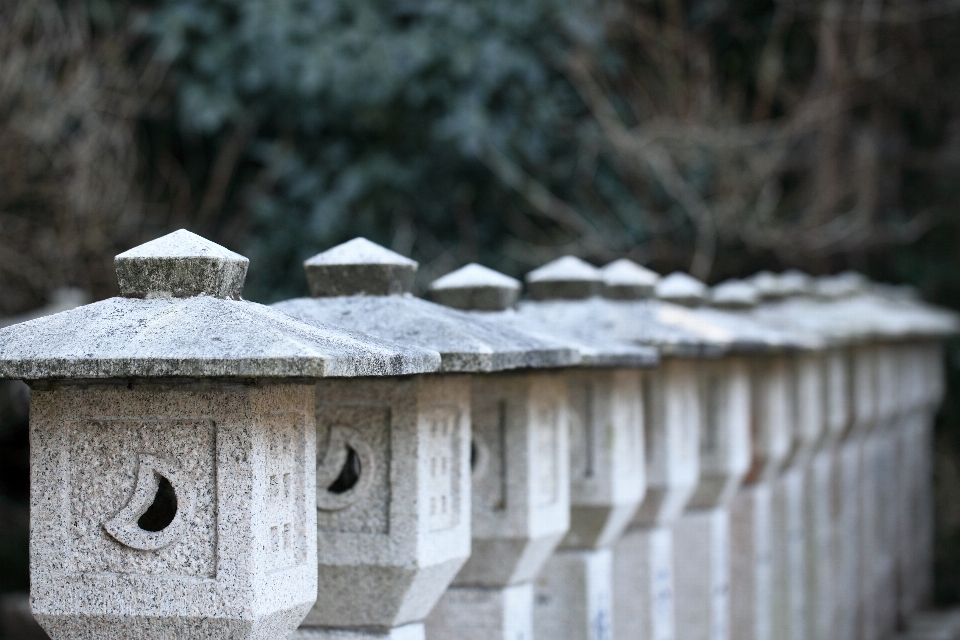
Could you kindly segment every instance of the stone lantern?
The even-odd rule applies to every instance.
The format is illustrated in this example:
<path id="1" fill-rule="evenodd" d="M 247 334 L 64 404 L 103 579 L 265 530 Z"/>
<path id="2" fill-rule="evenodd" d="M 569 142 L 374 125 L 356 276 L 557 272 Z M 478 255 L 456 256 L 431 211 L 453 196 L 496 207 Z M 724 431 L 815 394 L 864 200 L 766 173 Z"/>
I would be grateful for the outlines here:
<path id="1" fill-rule="evenodd" d="M 475 315 L 497 323 L 548 335 L 578 346 L 583 358 L 580 366 L 567 372 L 567 389 L 570 402 L 570 529 L 556 553 L 546 561 L 535 582 L 535 638 L 610 638 L 611 632 L 612 565 L 611 548 L 633 516 L 644 494 L 643 418 L 641 369 L 656 365 L 658 358 L 656 349 L 620 344 L 596 335 L 581 335 L 560 316 L 543 318 L 504 307 L 494 314 L 475 310 Z M 599 291 L 600 277 L 596 268 L 568 257 L 527 275 L 529 282 L 535 282 L 541 300 L 560 298 L 582 299 L 584 289 Z M 469 265 L 431 284 L 431 295 L 437 300 L 468 309 L 467 301 L 479 299 L 479 292 L 495 286 L 505 276 L 485 269 L 486 281 L 477 279 L 479 266 Z"/>
<path id="2" fill-rule="evenodd" d="M 583 339 L 598 336 L 624 343 L 658 348 L 663 360 L 658 368 L 643 373 L 642 392 L 644 413 L 646 492 L 625 532 L 613 541 L 612 598 L 613 635 L 618 638 L 674 638 L 672 524 L 681 514 L 698 485 L 700 405 L 698 359 L 720 356 L 728 347 L 733 336 L 726 330 L 700 322 L 689 309 L 670 303 L 637 299 L 648 295 L 658 276 L 640 266 L 622 261 L 593 274 L 605 296 L 582 299 L 543 299 L 521 304 L 517 312 L 522 318 L 560 328 Z M 562 273 L 555 274 L 552 289 L 563 292 Z M 576 272 L 584 275 L 590 265 L 578 264 Z M 556 262 L 549 266 L 559 272 Z"/>
<path id="3" fill-rule="evenodd" d="M 405 348 L 329 326 L 308 326 L 270 308 L 240 299 L 248 260 L 183 229 L 115 257 L 121 296 L 0 330 L 0 377 L 26 379 L 31 386 L 31 599 L 36 618 L 52 638 L 230 638 L 273 639 L 289 636 L 310 608 L 317 594 L 314 388 L 311 380 L 338 377 L 347 389 L 357 376 L 390 376 L 436 370 L 440 358 L 435 352 Z"/>
<path id="4" fill-rule="evenodd" d="M 743 526 L 739 520 L 731 523 L 731 502 L 752 465 L 751 426 L 753 421 L 751 372 L 768 360 L 780 360 L 784 354 L 799 348 L 798 337 L 766 326 L 729 308 L 748 305 L 753 291 L 744 283 L 730 283 L 720 289 L 721 296 L 713 296 L 714 307 L 705 306 L 708 297 L 705 285 L 685 274 L 676 274 L 662 280 L 658 288 L 658 298 L 691 306 L 696 319 L 704 325 L 717 327 L 729 332 L 731 339 L 726 355 L 720 359 L 703 362 L 700 369 L 701 422 L 700 427 L 700 482 L 683 515 L 674 525 L 676 632 L 677 638 L 730 638 L 731 526 Z"/>
<path id="5" fill-rule="evenodd" d="M 496 324 L 410 295 L 417 263 L 361 238 L 314 256 L 305 264 L 311 297 L 279 302 L 276 307 L 309 323 L 332 323 L 395 341 L 441 352 L 441 373 L 412 379 L 410 385 L 387 387 L 372 380 L 362 395 L 320 383 L 317 415 L 350 416 L 351 432 L 320 431 L 320 471 L 330 469 L 328 480 L 334 488 L 345 445 L 360 454 L 361 468 L 383 469 L 379 487 L 343 505 L 341 496 L 318 492 L 320 576 L 342 576 L 326 590 L 322 585 L 316 603 L 296 637 L 339 639 L 350 630 L 350 638 L 423 638 L 423 622 L 450 584 L 473 587 L 510 586 L 514 589 L 451 590 L 446 597 L 472 602 L 473 614 L 446 618 L 444 602 L 430 620 L 430 637 L 485 638 L 530 636 L 530 621 L 521 615 L 531 598 L 529 580 L 567 531 L 569 518 L 566 382 L 560 369 L 580 362 L 576 348 Z"/>

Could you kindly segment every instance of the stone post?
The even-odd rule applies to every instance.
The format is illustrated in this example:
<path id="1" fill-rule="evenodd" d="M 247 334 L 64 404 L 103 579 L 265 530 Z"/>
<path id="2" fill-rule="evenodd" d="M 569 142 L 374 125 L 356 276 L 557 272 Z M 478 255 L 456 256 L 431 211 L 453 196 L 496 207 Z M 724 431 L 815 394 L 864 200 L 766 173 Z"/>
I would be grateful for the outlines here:
<path id="1" fill-rule="evenodd" d="M 664 359 L 659 368 L 644 375 L 643 385 L 647 492 L 628 529 L 613 547 L 613 630 L 616 638 L 675 638 L 673 539 L 672 524 L 682 513 L 698 485 L 699 472 L 700 378 L 697 359 L 716 357 L 728 348 L 733 337 L 729 331 L 703 322 L 694 312 L 681 306 L 657 300 L 646 300 L 659 276 L 624 260 L 604 268 L 605 299 L 595 298 L 583 301 L 555 300 L 521 305 L 519 314 L 546 322 L 559 318 L 580 336 L 601 335 L 628 343 L 658 347 Z"/>
<path id="2" fill-rule="evenodd" d="M 506 310 L 495 314 L 477 314 L 483 317 L 569 341 L 580 348 L 584 358 L 581 366 L 567 373 L 571 436 L 571 508 L 570 529 L 560 547 L 545 564 L 535 583 L 534 635 L 538 638 L 603 639 L 613 637 L 610 605 L 612 596 L 610 549 L 635 513 L 644 492 L 643 417 L 640 367 L 648 368 L 657 363 L 657 352 L 650 348 L 632 347 L 603 340 L 596 336 L 577 336 L 577 328 L 567 325 L 563 314 L 540 319 Z M 575 305 L 592 273 L 595 291 L 600 282 L 599 270 L 576 259 L 564 258 L 527 275 L 540 300 L 566 300 Z M 479 297 L 471 292 L 485 283 L 464 282 L 472 267 L 467 267 L 430 285 L 433 298 L 455 301 Z"/>
<path id="3" fill-rule="evenodd" d="M 124 252 L 115 258 L 121 296 L 0 330 L 0 377 L 25 379 L 32 385 L 31 432 L 31 584 L 33 614 L 52 638 L 230 638 L 272 639 L 289 636 L 316 599 L 315 428 L 313 378 L 409 374 L 433 370 L 439 365 L 438 353 L 399 347 L 331 327 L 310 327 L 267 307 L 240 300 L 248 260 L 183 230 Z M 363 383 L 343 379 L 344 387 Z"/>
<path id="4" fill-rule="evenodd" d="M 719 295 L 712 295 L 715 308 L 701 307 L 694 310 L 695 315 L 705 325 L 721 328 L 731 333 L 732 339 L 728 357 L 702 364 L 701 381 L 700 484 L 684 514 L 674 527 L 677 616 L 677 637 L 713 639 L 730 637 L 731 525 L 730 511 L 731 502 L 751 464 L 751 389 L 750 376 L 751 362 L 780 354 L 785 350 L 794 350 L 801 346 L 795 336 L 764 326 L 748 315 L 736 311 L 756 302 L 756 290 L 746 283 L 732 282 L 719 288 Z M 706 288 L 701 284 L 701 304 L 705 300 Z M 665 290 L 659 295 L 669 298 Z"/>
<path id="5" fill-rule="evenodd" d="M 382 485 L 344 508 L 341 497 L 317 492 L 320 511 L 320 575 L 342 575 L 335 588 L 322 591 L 296 638 L 423 638 L 426 618 L 428 638 L 530 638 L 530 579 L 566 532 L 569 518 L 566 387 L 562 373 L 547 370 L 578 363 L 580 354 L 572 347 L 480 319 L 409 295 L 417 263 L 363 239 L 356 239 L 313 257 L 305 264 L 312 297 L 279 302 L 276 307 L 309 323 L 329 322 L 387 339 L 441 352 L 441 374 L 414 379 L 415 384 L 394 389 L 372 384 L 364 394 L 345 394 L 343 389 L 322 386 L 318 391 L 318 418 L 330 424 L 329 446 L 321 445 L 320 469 L 330 469 L 328 493 L 335 492 L 344 447 L 366 447 L 369 462 L 361 464 L 385 471 L 375 478 Z M 451 583 L 470 588 L 446 590 Z"/>

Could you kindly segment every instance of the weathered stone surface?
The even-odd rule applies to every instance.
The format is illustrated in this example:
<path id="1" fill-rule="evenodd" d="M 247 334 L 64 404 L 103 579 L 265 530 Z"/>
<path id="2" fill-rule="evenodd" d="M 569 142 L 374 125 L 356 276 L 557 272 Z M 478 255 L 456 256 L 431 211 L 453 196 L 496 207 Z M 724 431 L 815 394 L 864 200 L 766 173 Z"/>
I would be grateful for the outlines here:
<path id="1" fill-rule="evenodd" d="M 276 303 L 273 307 L 308 323 L 320 325 L 332 324 L 404 344 L 440 352 L 443 372 L 489 372 L 520 368 L 552 368 L 577 364 L 581 358 L 575 346 L 516 328 L 486 321 L 476 316 L 407 295 L 387 295 L 368 290 L 366 295 L 344 295 L 294 299 Z M 374 260 L 383 259 L 383 252 L 393 253 L 366 240 L 358 239 L 332 249 L 320 256 L 348 254 L 354 266 L 364 266 L 363 260 L 369 259 L 371 268 L 379 266 Z M 411 260 L 407 266 L 415 272 L 417 264 Z M 352 251 L 358 247 L 364 251 Z"/>
<path id="2" fill-rule="evenodd" d="M 739 640 L 770 640 L 772 628 L 771 620 L 773 608 L 771 601 L 772 561 L 771 541 L 770 484 L 765 482 L 749 485 L 737 494 L 731 503 L 730 520 L 731 535 L 730 626 L 730 637 Z"/>
<path id="3" fill-rule="evenodd" d="M 311 570 L 319 580 L 318 598 L 302 626 L 326 628 L 334 639 L 343 630 L 362 628 L 379 629 L 387 638 L 389 629 L 421 621 L 434 606 L 470 554 L 470 379 L 464 376 L 435 375 L 397 379 L 323 380 L 315 386 L 318 445 L 316 492 L 318 561 Z"/>
<path id="4" fill-rule="evenodd" d="M 569 414 L 565 376 L 558 373 L 514 372 L 475 378 L 471 384 L 473 435 L 472 447 L 473 521 L 473 545 L 471 557 L 455 579 L 454 585 L 493 588 L 527 583 L 535 577 L 568 530 L 570 518 L 570 469 L 568 430 Z"/>
<path id="5" fill-rule="evenodd" d="M 689 275 L 681 272 L 674 272 L 658 281 L 655 288 L 656 298 L 689 307 L 696 307 L 705 303 L 707 299 L 707 288 L 705 284 Z"/>
<path id="6" fill-rule="evenodd" d="M 513 307 L 519 298 L 522 288 L 520 281 L 478 264 L 471 263 L 432 282 L 429 289 L 431 299 L 439 304 L 463 310 L 500 311 Z"/>
<path id="7" fill-rule="evenodd" d="M 117 277 L 122 296 L 133 298 L 182 298 L 202 295 L 236 300 L 240 299 L 249 261 L 244 257 L 188 231 L 182 229 L 157 239 L 138 246 L 116 256 L 115 261 Z"/>
<path id="8" fill-rule="evenodd" d="M 425 640 L 424 624 L 414 623 L 386 630 L 368 629 L 335 629 L 313 628 L 300 628 L 293 635 L 289 636 L 289 640 Z"/>
<path id="9" fill-rule="evenodd" d="M 632 300 L 652 297 L 655 293 L 655 287 L 661 277 L 658 273 L 639 265 L 626 258 L 614 261 L 602 268 L 603 290 L 604 297 L 612 299 L 625 299 Z"/>
<path id="10" fill-rule="evenodd" d="M 730 637 L 730 514 L 725 508 L 690 511 L 673 525 L 673 550 L 676 627 L 676 638 L 687 640 L 711 640 Z"/>
<path id="11" fill-rule="evenodd" d="M 32 606 L 37 619 L 54 640 L 82 638 L 147 638 L 190 637 L 272 639 L 290 634 L 316 599 L 315 478 L 315 435 L 311 384 L 230 385 L 147 382 L 127 385 L 35 384 L 31 401 L 31 564 Z M 164 509 L 157 482 L 164 478 L 176 498 Z"/>
<path id="12" fill-rule="evenodd" d="M 564 256 L 528 273 L 525 278 L 530 297 L 535 300 L 572 299 L 583 299 L 600 295 L 603 287 L 602 272 L 597 268 L 574 256 Z"/>
<path id="13" fill-rule="evenodd" d="M 312 326 L 298 321 L 282 312 L 251 302 L 201 296 L 179 299 L 147 299 L 113 298 L 47 317 L 0 329 L 0 377 L 26 379 L 162 377 L 308 377 L 398 375 L 435 371 L 440 365 L 440 355 L 433 351 L 392 343 L 332 326 Z"/>
<path id="14" fill-rule="evenodd" d="M 309 291 L 313 297 L 363 295 L 396 295 L 411 292 L 418 263 L 363 238 L 356 238 L 316 255 L 304 262 Z"/>

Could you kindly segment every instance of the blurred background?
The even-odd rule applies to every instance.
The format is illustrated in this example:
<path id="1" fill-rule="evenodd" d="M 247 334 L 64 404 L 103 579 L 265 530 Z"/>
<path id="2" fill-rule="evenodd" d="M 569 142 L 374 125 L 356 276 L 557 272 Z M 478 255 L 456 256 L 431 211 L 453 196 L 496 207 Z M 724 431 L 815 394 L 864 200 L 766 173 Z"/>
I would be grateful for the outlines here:
<path id="1" fill-rule="evenodd" d="M 572 253 L 598 264 L 626 256 L 666 274 L 679 268 L 711 283 L 765 269 L 798 268 L 817 275 L 854 267 L 881 281 L 914 284 L 930 302 L 960 307 L 960 0 L 152 0 L 3 0 L 0 4 L 0 316 L 6 324 L 42 307 L 116 295 L 113 255 L 171 230 L 189 228 L 251 258 L 245 298 L 266 303 L 306 292 L 301 262 L 316 252 L 360 234 L 420 261 L 419 286 L 471 260 L 518 276 L 558 255 Z M 21 386 L 0 386 L 0 593 L 27 589 L 27 403 Z M 938 532 L 937 599 L 943 604 L 960 602 L 960 344 L 949 348 L 950 395 L 939 420 L 937 450 Z"/>

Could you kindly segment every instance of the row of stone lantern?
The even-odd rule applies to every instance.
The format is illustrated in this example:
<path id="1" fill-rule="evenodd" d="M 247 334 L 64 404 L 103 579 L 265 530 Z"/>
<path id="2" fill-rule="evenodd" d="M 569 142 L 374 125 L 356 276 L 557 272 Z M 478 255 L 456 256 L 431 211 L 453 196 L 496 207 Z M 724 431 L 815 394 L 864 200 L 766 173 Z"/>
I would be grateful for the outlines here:
<path id="1" fill-rule="evenodd" d="M 417 263 L 362 238 L 340 245 L 305 262 L 310 296 L 265 307 L 240 299 L 247 260 L 183 230 L 116 256 L 121 297 L 0 330 L 0 376 L 31 383 L 31 601 L 36 618 L 53 638 L 314 638 L 328 640 L 725 640 L 879 639 L 928 602 L 931 564 L 930 428 L 943 391 L 940 340 L 957 329 L 956 317 L 853 275 L 813 279 L 800 273 L 764 274 L 712 288 L 679 272 L 664 278 L 625 259 L 600 269 L 568 256 L 527 274 L 527 300 L 517 280 L 473 264 L 433 282 L 430 302 L 411 296 Z"/>

